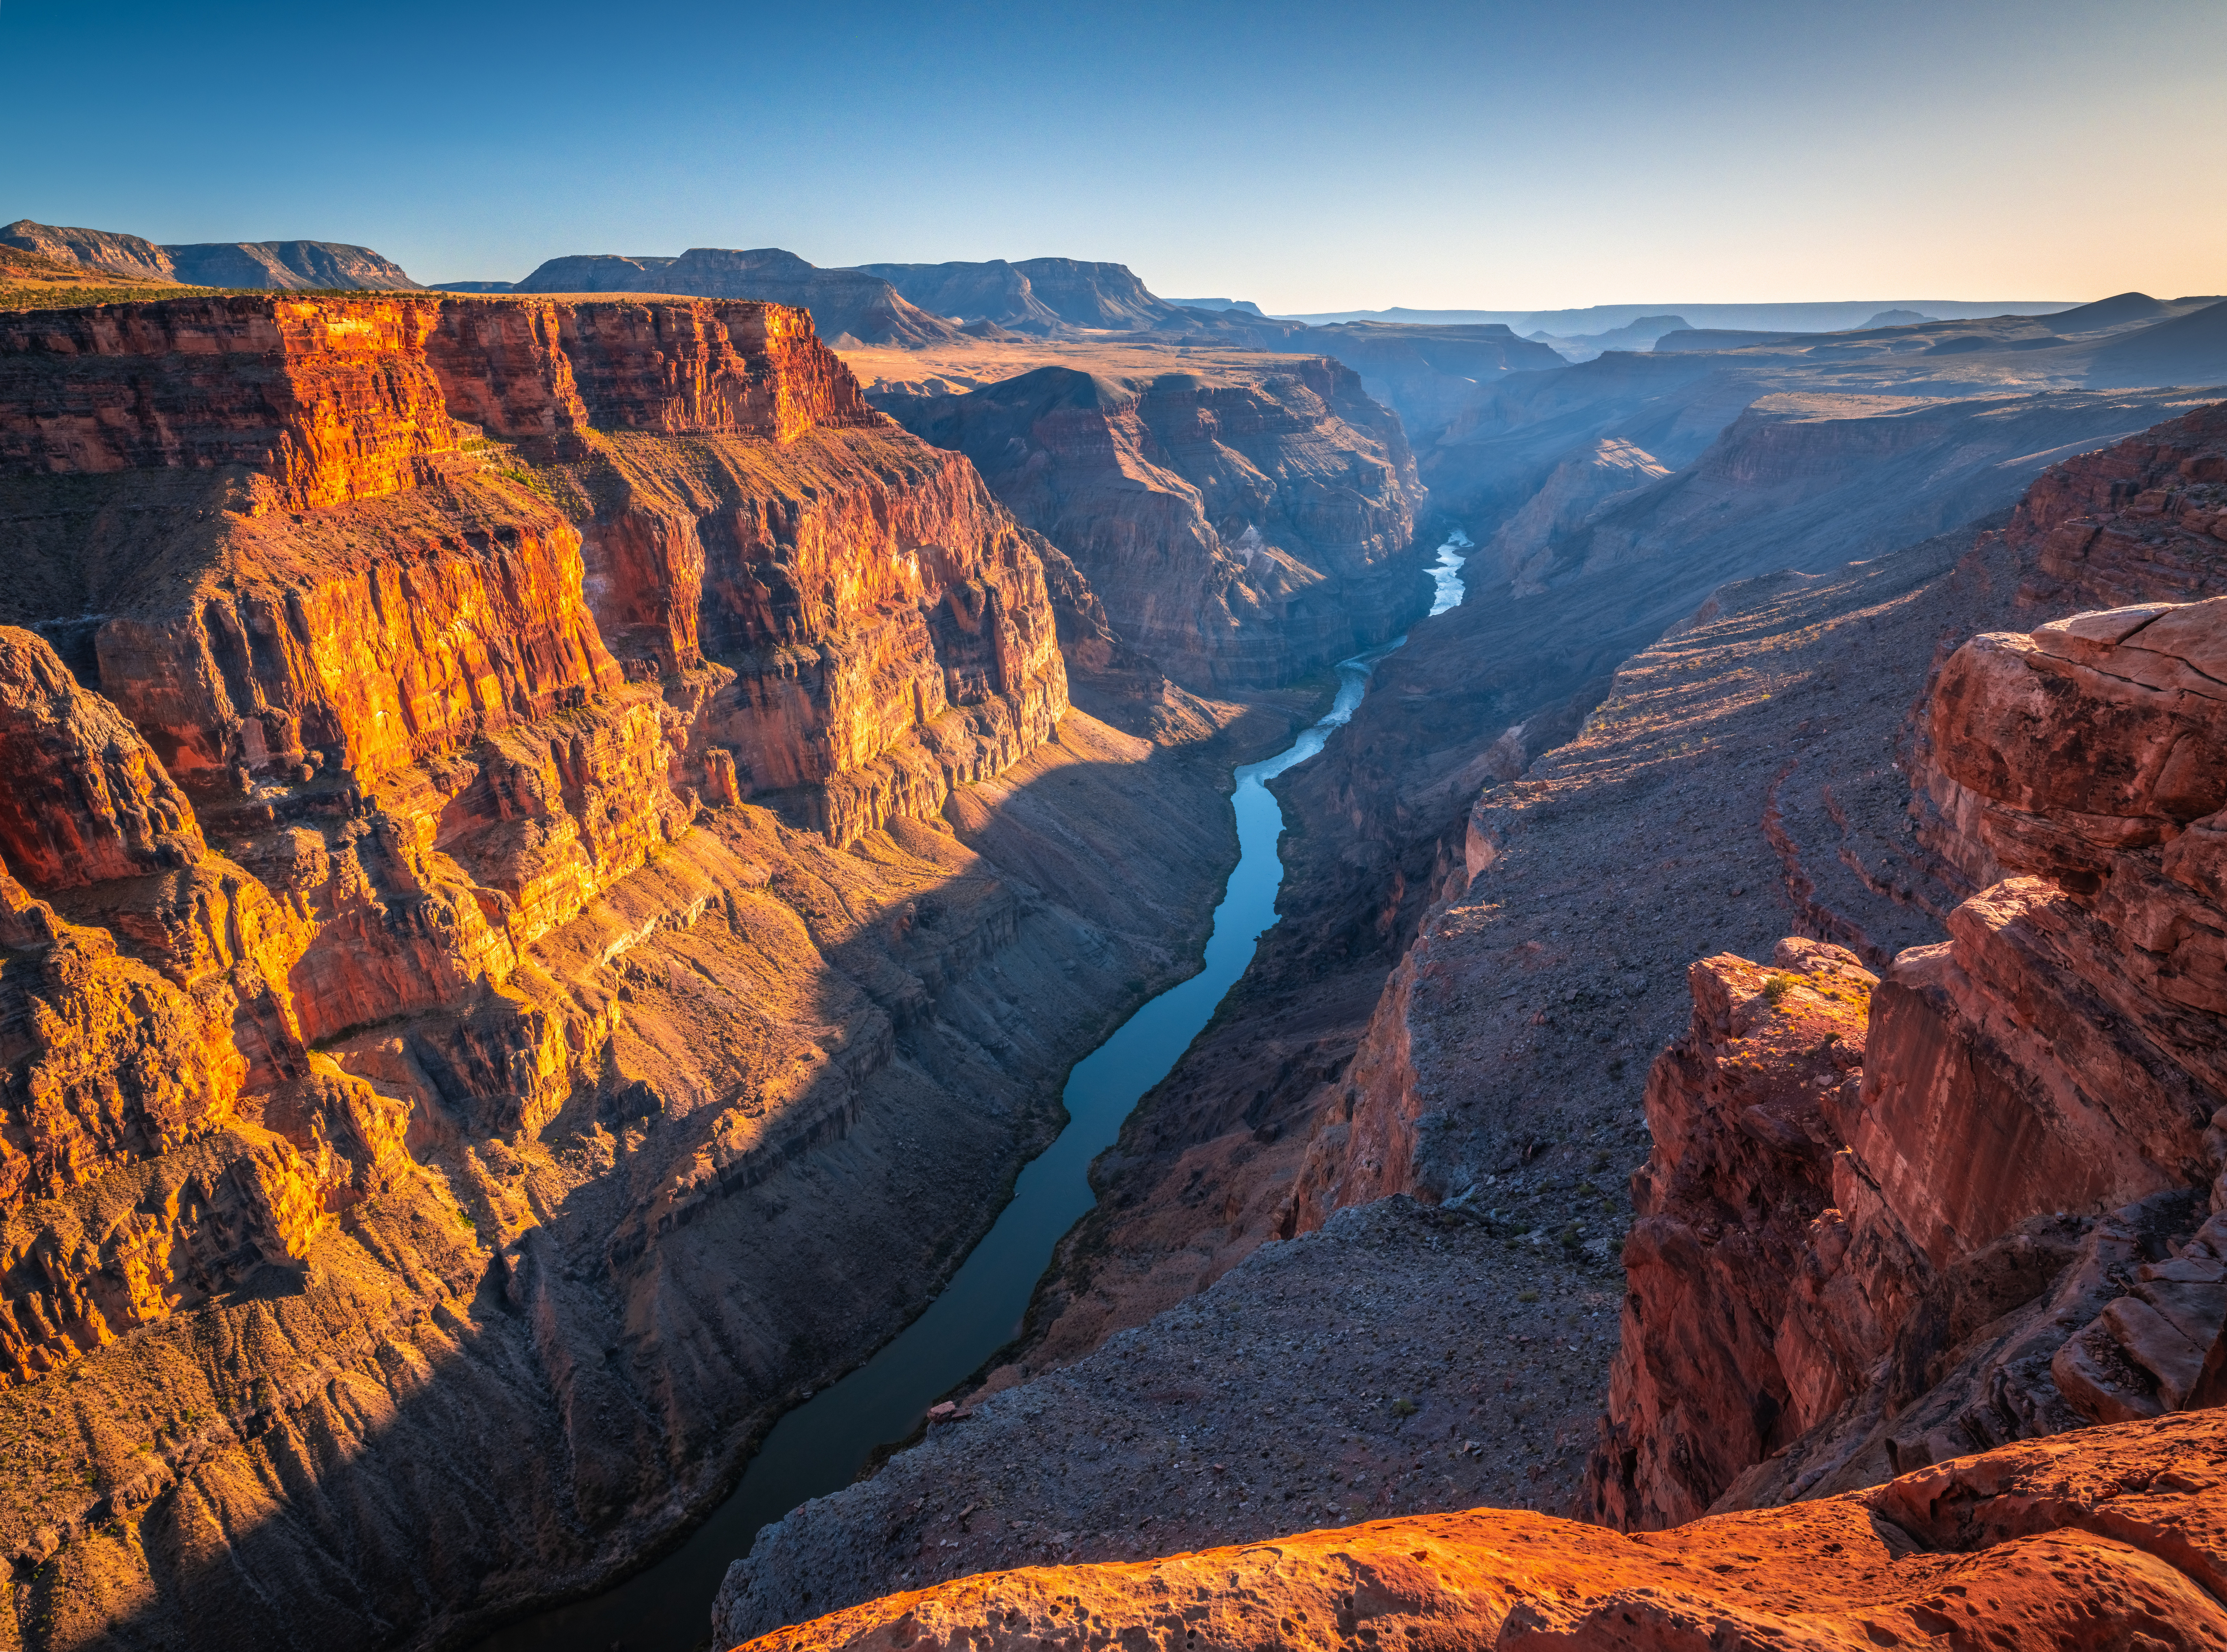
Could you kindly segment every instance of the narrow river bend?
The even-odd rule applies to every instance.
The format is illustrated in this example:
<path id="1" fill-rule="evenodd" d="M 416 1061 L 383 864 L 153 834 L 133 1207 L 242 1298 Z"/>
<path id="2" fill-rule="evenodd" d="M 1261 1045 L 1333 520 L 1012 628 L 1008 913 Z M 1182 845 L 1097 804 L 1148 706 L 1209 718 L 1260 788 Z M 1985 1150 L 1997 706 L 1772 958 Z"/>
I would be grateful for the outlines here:
<path id="1" fill-rule="evenodd" d="M 705 1644 L 711 1602 L 730 1562 L 747 1553 L 757 1531 L 801 1502 L 847 1486 L 877 1446 L 909 1437 L 928 1407 L 1013 1337 L 1057 1241 L 1094 1203 L 1087 1173 L 1090 1161 L 1112 1144 L 1138 1100 L 1167 1075 L 1250 962 L 1260 934 L 1273 924 L 1280 877 L 1281 809 L 1264 782 L 1318 754 L 1362 701 L 1376 662 L 1405 644 L 1405 635 L 1340 663 L 1332 708 L 1279 755 L 1236 769 L 1233 800 L 1241 855 L 1217 907 L 1201 972 L 1147 1002 L 1071 1072 L 1062 1095 L 1070 1121 L 1052 1144 L 1021 1171 L 1011 1201 L 931 1306 L 869 1362 L 781 1418 L 750 1464 L 738 1487 L 677 1550 L 609 1591 L 514 1623 L 481 1642 L 475 1652 L 684 1652 Z M 1438 552 L 1433 616 L 1458 605 L 1465 590 L 1459 573 L 1471 544 L 1458 529 Z"/>

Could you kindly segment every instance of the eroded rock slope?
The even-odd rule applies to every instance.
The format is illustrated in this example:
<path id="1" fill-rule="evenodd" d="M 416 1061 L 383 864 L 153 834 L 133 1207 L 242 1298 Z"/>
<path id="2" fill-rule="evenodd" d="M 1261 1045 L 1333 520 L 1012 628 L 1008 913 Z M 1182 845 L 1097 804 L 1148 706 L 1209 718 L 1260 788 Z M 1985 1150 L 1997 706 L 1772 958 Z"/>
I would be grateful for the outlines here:
<path id="1" fill-rule="evenodd" d="M 1266 357 L 1256 366 L 1224 354 L 1209 364 L 1170 360 L 1166 370 L 1122 374 L 1052 365 L 988 384 L 961 396 L 877 395 L 877 400 L 928 442 L 969 456 L 1008 507 L 1072 558 L 1100 596 L 1114 629 L 1191 689 L 1289 685 L 1382 640 L 1426 605 L 1413 530 L 1422 496 L 1399 420 L 1364 394 L 1356 374 L 1329 358 Z"/>
<path id="2" fill-rule="evenodd" d="M 0 635 L 0 1545 L 16 1564 L 7 1641 L 29 1647 L 280 1644 L 308 1617 L 335 1648 L 435 1641 L 622 1566 L 722 1491 L 777 1411 L 869 1353 L 953 1268 L 1056 1120 L 1058 1078 L 1137 999 L 1180 973 L 1227 860 L 1226 760 L 1194 749 L 1230 711 L 1188 700 L 1171 745 L 1072 712 L 1041 558 L 967 463 L 891 427 L 794 309 L 713 301 L 397 298 L 212 298 L 16 315 L 0 322 L 0 475 L 13 568 Z"/>

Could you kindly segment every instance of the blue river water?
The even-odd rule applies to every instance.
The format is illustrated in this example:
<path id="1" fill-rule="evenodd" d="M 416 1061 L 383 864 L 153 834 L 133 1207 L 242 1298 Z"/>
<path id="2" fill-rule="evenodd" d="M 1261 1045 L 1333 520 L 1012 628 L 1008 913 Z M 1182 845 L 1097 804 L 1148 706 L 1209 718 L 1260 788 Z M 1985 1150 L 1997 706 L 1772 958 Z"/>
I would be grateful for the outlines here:
<path id="1" fill-rule="evenodd" d="M 928 1407 L 1012 1338 L 1058 1241 L 1094 1203 L 1087 1173 L 1090 1162 L 1114 1142 L 1137 1100 L 1167 1075 L 1250 962 L 1260 934 L 1273 924 L 1280 881 L 1281 809 L 1264 782 L 1315 756 L 1362 703 L 1376 662 L 1406 643 L 1405 635 L 1338 664 L 1339 686 L 1330 711 L 1280 754 L 1237 769 L 1233 801 L 1241 854 L 1215 915 L 1202 971 L 1147 1002 L 1070 1073 L 1062 1097 L 1070 1120 L 1056 1139 L 1020 1172 L 1012 1199 L 930 1307 L 870 1361 L 782 1417 L 750 1462 L 737 1489 L 674 1551 L 607 1591 L 514 1623 L 481 1642 L 475 1652 L 686 1652 L 705 1642 L 711 1600 L 730 1562 L 747 1552 L 757 1531 L 801 1502 L 848 1485 L 877 1447 L 909 1437 Z M 1438 552 L 1433 616 L 1459 604 L 1465 587 L 1458 574 L 1471 543 L 1457 530 Z"/>

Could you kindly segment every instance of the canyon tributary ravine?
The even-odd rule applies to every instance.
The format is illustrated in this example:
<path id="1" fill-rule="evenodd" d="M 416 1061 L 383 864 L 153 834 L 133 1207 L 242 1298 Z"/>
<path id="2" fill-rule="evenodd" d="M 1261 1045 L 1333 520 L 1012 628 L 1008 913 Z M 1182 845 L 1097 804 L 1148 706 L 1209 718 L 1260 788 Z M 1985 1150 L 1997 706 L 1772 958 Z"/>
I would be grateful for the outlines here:
<path id="1" fill-rule="evenodd" d="M 1332 707 L 1281 753 L 1237 769 L 1232 801 L 1241 852 L 1215 915 L 1202 970 L 1146 1003 L 1070 1072 L 1062 1097 L 1070 1120 L 1053 1143 L 1020 1172 L 1011 1200 L 929 1308 L 867 1362 L 784 1415 L 769 1433 L 734 1492 L 673 1551 L 609 1591 L 522 1620 L 481 1641 L 475 1652 L 687 1652 L 704 1644 L 711 1600 L 731 1561 L 747 1552 L 756 1532 L 801 1502 L 847 1485 L 878 1445 L 908 1438 L 932 1405 L 1016 1336 L 1031 1295 L 1061 1238 L 1094 1204 L 1088 1167 L 1114 1139 L 1137 1101 L 1168 1074 L 1251 961 L 1260 936 L 1276 922 L 1282 812 L 1265 782 L 1316 755 L 1362 703 L 1376 663 L 1407 641 L 1406 635 L 1341 662 Z M 1465 591 L 1460 571 L 1471 542 L 1456 529 L 1437 552 L 1433 617 L 1458 605 Z"/>

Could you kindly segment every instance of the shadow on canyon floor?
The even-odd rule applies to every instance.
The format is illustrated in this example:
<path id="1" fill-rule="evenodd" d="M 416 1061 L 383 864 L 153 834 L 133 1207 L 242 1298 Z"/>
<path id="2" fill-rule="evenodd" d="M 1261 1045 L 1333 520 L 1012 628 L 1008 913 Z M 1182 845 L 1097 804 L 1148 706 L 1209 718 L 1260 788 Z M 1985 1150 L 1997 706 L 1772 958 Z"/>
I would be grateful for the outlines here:
<path id="1" fill-rule="evenodd" d="M 1228 744 L 1157 750 L 1075 713 L 1056 743 L 952 800 L 949 825 L 901 821 L 839 852 L 748 809 L 709 811 L 689 836 L 538 948 L 545 971 L 641 923 L 628 906 L 702 911 L 617 955 L 597 979 L 624 1005 L 628 1027 L 597 1082 L 577 1088 L 538 1145 L 590 1172 L 563 1202 L 522 1216 L 429 1196 L 431 1174 L 351 1210 L 295 1271 L 269 1268 L 209 1317 L 233 1365 L 260 1375 L 248 1413 L 217 1420 L 152 1483 L 114 1492 L 81 1533 L 17 1579 L 25 1646 L 168 1649 L 220 1642 L 338 1649 L 461 1642 L 557 1595 L 593 1590 L 655 1554 L 726 1495 L 765 1429 L 800 1397 L 859 1363 L 928 1304 L 1002 1206 L 1021 1164 L 1054 1136 L 1064 1072 L 1152 993 L 1188 975 L 1230 860 Z M 819 960 L 783 1015 L 817 1035 L 779 1092 L 809 1126 L 677 1190 L 655 1177 L 704 1162 L 707 1135 L 737 1100 L 660 1086 L 647 1053 L 742 1017 L 782 957 Z M 517 1144 L 495 1139 L 443 1171 L 534 1206 Z M 159 1372 L 179 1359 L 176 1322 L 137 1332 L 101 1359 Z M 725 871 L 779 840 L 784 858 L 758 889 Z M 864 906 L 851 867 L 884 870 L 903 897 Z M 82 1371 L 24 1392 L 26 1403 L 64 1406 Z M 785 954 L 751 950 L 765 925 L 794 931 Z"/>

